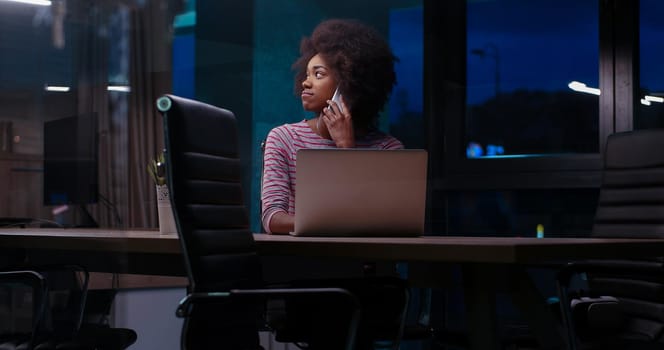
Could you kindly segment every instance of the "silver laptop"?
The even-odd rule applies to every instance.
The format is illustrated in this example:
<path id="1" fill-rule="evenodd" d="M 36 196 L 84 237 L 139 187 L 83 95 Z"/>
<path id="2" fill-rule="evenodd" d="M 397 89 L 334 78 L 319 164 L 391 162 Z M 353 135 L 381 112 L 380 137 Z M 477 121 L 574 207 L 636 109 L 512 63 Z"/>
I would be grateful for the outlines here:
<path id="1" fill-rule="evenodd" d="M 293 235 L 302 236 L 418 236 L 424 232 L 427 177 L 427 152 L 423 150 L 332 149 L 302 149 L 297 152 L 295 202 L 295 223 Z"/>

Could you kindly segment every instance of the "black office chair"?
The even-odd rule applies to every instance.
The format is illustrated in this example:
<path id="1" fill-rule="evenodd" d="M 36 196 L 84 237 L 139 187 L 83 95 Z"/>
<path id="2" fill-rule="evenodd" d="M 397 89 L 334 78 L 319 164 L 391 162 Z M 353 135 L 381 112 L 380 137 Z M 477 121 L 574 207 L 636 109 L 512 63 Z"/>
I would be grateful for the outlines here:
<path id="1" fill-rule="evenodd" d="M 33 349 L 38 341 L 38 335 L 44 313 L 47 289 L 46 282 L 43 276 L 35 271 L 24 270 L 0 272 L 0 315 L 0 349 L 9 350 L 18 348 Z"/>
<path id="2" fill-rule="evenodd" d="M 664 349 L 664 259 L 644 257 L 638 259 L 628 260 L 579 261 L 570 264 L 559 273 L 558 288 L 564 325 L 568 333 L 568 349 Z M 605 153 L 603 177 L 592 237 L 631 238 L 664 238 L 664 140 L 664 130 L 653 129 L 612 134 L 608 138 Z M 585 276 L 587 281 L 574 280 L 574 276 Z"/>
<path id="3" fill-rule="evenodd" d="M 166 95 L 158 99 L 157 106 L 163 115 L 167 182 L 189 281 L 187 296 L 182 300 L 176 311 L 177 316 L 185 318 L 181 340 L 182 349 L 206 349 L 212 346 L 224 349 L 260 349 L 258 331 L 265 326 L 264 314 L 266 300 L 273 298 L 317 299 L 319 304 L 336 299 L 342 300 L 346 310 L 337 310 L 345 320 L 345 324 L 325 325 L 338 328 L 336 332 L 329 328 L 318 328 L 319 332 L 346 335 L 345 339 L 328 339 L 338 348 L 352 349 L 360 314 L 358 299 L 344 289 L 331 287 L 327 288 L 266 288 L 263 281 L 261 264 L 249 226 L 248 216 L 243 201 L 236 120 L 232 112 L 203 103 L 171 95 Z"/>
<path id="4" fill-rule="evenodd" d="M 136 333 L 131 329 L 105 327 L 101 329 L 87 327 L 84 322 L 85 308 L 87 300 L 89 273 L 80 265 L 51 265 L 34 267 L 25 266 L 12 268 L 0 273 L 0 285 L 2 285 L 2 309 L 8 312 L 2 318 L 5 324 L 0 332 L 0 349 L 5 350 L 15 349 L 102 350 L 124 350 L 137 340 Z"/>

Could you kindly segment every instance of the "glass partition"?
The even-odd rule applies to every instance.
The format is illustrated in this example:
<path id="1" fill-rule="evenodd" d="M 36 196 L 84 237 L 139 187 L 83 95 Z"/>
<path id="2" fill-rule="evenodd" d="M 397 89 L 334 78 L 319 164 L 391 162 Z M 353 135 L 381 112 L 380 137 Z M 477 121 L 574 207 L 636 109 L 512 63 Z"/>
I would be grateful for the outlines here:
<path id="1" fill-rule="evenodd" d="M 399 61 L 396 68 L 398 84 L 381 117 L 380 127 L 401 139 L 408 148 L 421 148 L 425 146 L 423 115 L 423 1 L 360 2 L 347 0 L 331 3 L 323 1 L 260 0 L 246 3 L 211 1 L 109 1 L 59 0 L 34 4 L 0 1 L 0 26 L 2 54 L 0 58 L 0 158 L 4 175 L 14 183 L 28 186 L 30 192 L 0 191 L 0 217 L 17 217 L 76 226 L 80 221 L 75 211 L 66 206 L 43 202 L 43 125 L 53 120 L 80 115 L 94 115 L 97 120 L 99 183 L 96 203 L 85 203 L 94 218 L 102 227 L 153 227 L 157 225 L 154 186 L 146 170 L 147 163 L 161 152 L 161 119 L 153 103 L 162 93 L 172 93 L 231 109 L 239 119 L 243 165 L 246 182 L 246 200 L 251 206 L 253 229 L 258 230 L 259 185 L 262 162 L 260 143 L 272 127 L 312 117 L 302 111 L 298 96 L 293 95 L 293 73 L 291 66 L 297 57 L 300 39 L 309 33 L 317 23 L 326 18 L 355 18 L 375 27 L 388 39 Z"/>
<path id="2" fill-rule="evenodd" d="M 96 115 L 97 123 L 99 185 L 97 202 L 86 206 L 101 227 L 157 227 L 156 194 L 145 166 L 161 152 L 161 120 L 153 103 L 162 93 L 173 93 L 234 110 L 240 124 L 246 202 L 251 204 L 252 228 L 257 231 L 262 158 L 260 143 L 272 127 L 309 118 L 294 93 L 291 66 L 297 56 L 300 39 L 324 18 L 355 18 L 372 25 L 388 39 L 400 61 L 397 66 L 398 83 L 381 119 L 381 128 L 400 138 L 408 148 L 429 148 L 436 178 L 434 188 L 445 191 L 453 174 L 469 189 L 512 164 L 520 166 L 521 178 L 506 174 L 508 188 L 516 188 L 531 180 L 527 188 L 550 187 L 552 170 L 599 170 L 600 136 L 615 122 L 612 115 L 599 115 L 600 100 L 611 92 L 600 91 L 600 46 L 612 53 L 610 40 L 600 39 L 600 27 L 605 34 L 624 14 L 615 12 L 616 20 L 600 22 L 600 14 L 610 12 L 608 2 L 567 0 L 427 1 L 422 0 L 352 1 L 259 0 L 247 2 L 200 0 L 139 0 L 133 1 L 57 0 L 42 6 L 0 0 L 0 180 L 0 217 L 58 221 L 58 215 L 73 215 L 67 222 L 77 222 L 72 209 L 43 204 L 43 123 L 72 116 Z M 655 0 L 640 1 L 640 100 L 634 127 L 645 128 L 661 126 L 662 93 L 658 39 L 662 28 L 657 19 L 663 5 Z M 581 155 L 575 159 L 584 164 L 588 153 L 596 158 L 591 168 L 557 162 L 558 156 Z M 529 166 L 500 158 L 545 158 L 551 162 Z M 580 182 L 578 174 L 564 174 L 565 184 Z M 606 98 L 604 109 L 609 112 L 616 101 Z M 604 65 L 603 76 L 614 69 L 611 62 Z M 497 180 L 483 186 L 493 188 L 505 185 Z M 446 81 L 448 71 L 462 77 Z M 585 183 L 596 184 L 593 172 Z"/>

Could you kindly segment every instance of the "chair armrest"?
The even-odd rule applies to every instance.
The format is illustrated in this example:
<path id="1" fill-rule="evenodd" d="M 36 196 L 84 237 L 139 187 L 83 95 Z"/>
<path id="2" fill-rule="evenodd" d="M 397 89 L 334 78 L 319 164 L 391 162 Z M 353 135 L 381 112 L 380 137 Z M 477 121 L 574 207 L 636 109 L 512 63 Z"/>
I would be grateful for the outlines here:
<path id="1" fill-rule="evenodd" d="M 300 295 L 312 295 L 319 294 L 338 295 L 344 297 L 350 302 L 352 309 L 351 320 L 348 329 L 348 340 L 346 345 L 346 349 L 352 349 L 358 329 L 361 313 L 361 307 L 358 298 L 347 290 L 342 288 L 332 288 L 290 288 L 258 289 L 234 289 L 227 292 L 213 292 L 203 293 L 199 292 L 191 293 L 184 297 L 180 302 L 176 310 L 176 316 L 181 318 L 188 317 L 192 306 L 199 301 L 215 299 L 223 299 L 233 297 L 246 297 L 269 296 L 278 297 Z"/>
<path id="2" fill-rule="evenodd" d="M 345 289 L 341 288 L 277 288 L 269 289 L 234 289 L 227 292 L 197 292 L 188 294 L 180 301 L 176 311 L 176 316 L 181 318 L 188 316 L 192 305 L 200 301 L 221 298 L 227 298 L 235 296 L 272 296 L 276 297 L 293 295 L 314 294 L 337 294 L 346 297 L 350 302 L 354 310 L 360 310 L 360 303 L 356 296 Z"/>
<path id="3" fill-rule="evenodd" d="M 613 274 L 629 274 L 647 277 L 645 276 L 656 277 L 660 276 L 664 271 L 661 264 L 624 261 L 618 260 L 592 260 L 588 261 L 579 261 L 568 263 L 558 272 L 557 277 L 558 283 L 567 288 L 573 275 L 584 273 L 596 273 L 609 272 Z"/>
<path id="4" fill-rule="evenodd" d="M 558 273 L 556 279 L 556 286 L 559 299 L 563 326 L 567 330 L 568 350 L 575 350 L 577 347 L 575 326 L 571 308 L 571 301 L 568 294 L 568 290 L 572 276 L 583 273 L 598 273 L 609 272 L 613 274 L 636 275 L 643 277 L 655 277 L 660 276 L 664 270 L 660 264 L 656 263 L 650 263 L 634 262 L 623 260 L 591 260 L 587 261 L 580 261 L 568 263 Z"/>
<path id="5" fill-rule="evenodd" d="M 26 269 L 24 270 L 0 271 L 0 280 L 4 282 L 14 282 L 12 281 L 21 282 L 31 282 L 40 285 L 44 283 L 44 279 L 42 275 L 35 271 Z"/>

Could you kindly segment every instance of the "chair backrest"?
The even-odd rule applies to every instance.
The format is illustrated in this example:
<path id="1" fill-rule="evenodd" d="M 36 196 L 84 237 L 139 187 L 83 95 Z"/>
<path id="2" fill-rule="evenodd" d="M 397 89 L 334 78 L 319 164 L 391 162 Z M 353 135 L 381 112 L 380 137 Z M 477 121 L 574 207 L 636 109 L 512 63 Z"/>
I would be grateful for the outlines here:
<path id="1" fill-rule="evenodd" d="M 44 276 L 34 270 L 0 271 L 0 338 L 4 344 L 8 342 L 30 344 L 34 346 L 33 342 L 43 326 L 44 316 L 46 312 L 46 303 L 48 288 Z"/>
<path id="2" fill-rule="evenodd" d="M 166 173 L 170 197 L 190 283 L 190 292 L 224 291 L 234 288 L 251 288 L 262 282 L 261 268 L 253 237 L 250 231 L 248 214 L 243 201 L 237 125 L 234 114 L 230 111 L 197 101 L 171 95 L 166 95 L 157 100 L 157 106 L 163 115 Z"/>
<path id="3" fill-rule="evenodd" d="M 24 266 L 8 267 L 8 271 L 0 272 L 0 281 L 2 293 L 0 308 L 3 317 L 0 327 L 0 338 L 6 341 L 21 342 L 24 335 L 31 334 L 34 341 L 43 342 L 65 342 L 74 340 L 80 328 L 86 299 L 89 275 L 83 267 L 72 265 L 46 265 L 32 267 Z"/>
<path id="4" fill-rule="evenodd" d="M 664 129 L 650 129 L 612 134 L 608 138 L 605 153 L 603 177 L 595 220 L 592 235 L 600 237 L 623 237 L 627 234 L 631 237 L 664 237 L 664 151 Z"/>
<path id="5" fill-rule="evenodd" d="M 609 136 L 605 152 L 605 162 L 599 200 L 592 235 L 596 237 L 632 238 L 655 238 L 664 236 L 664 151 L 664 128 L 617 133 Z M 663 258 L 655 257 L 645 257 L 638 259 L 602 261 L 597 263 L 608 267 L 587 275 L 590 296 L 608 296 L 617 297 L 621 306 L 622 316 L 603 316 L 604 320 L 610 319 L 621 320 L 622 329 L 609 332 L 614 336 L 626 339 L 641 339 L 646 342 L 664 342 L 664 285 L 660 277 L 653 278 L 652 270 L 664 272 Z"/>

